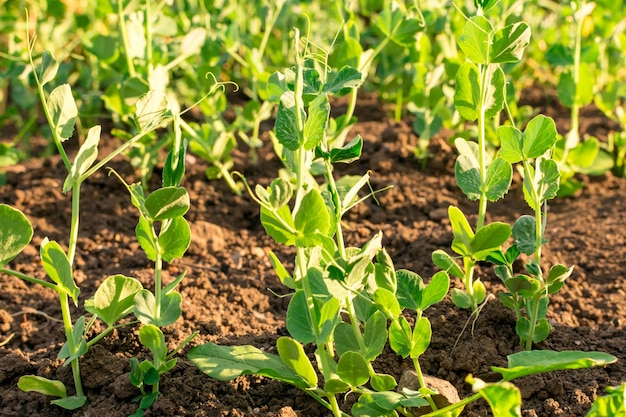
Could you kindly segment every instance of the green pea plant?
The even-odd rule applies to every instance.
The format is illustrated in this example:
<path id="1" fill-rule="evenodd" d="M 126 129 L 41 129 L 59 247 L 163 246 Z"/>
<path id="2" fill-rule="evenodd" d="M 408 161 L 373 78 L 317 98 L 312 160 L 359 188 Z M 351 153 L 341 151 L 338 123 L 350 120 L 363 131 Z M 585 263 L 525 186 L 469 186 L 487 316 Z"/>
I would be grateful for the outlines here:
<path id="1" fill-rule="evenodd" d="M 413 416 L 421 406 L 431 410 L 427 415 L 458 416 L 466 404 L 485 397 L 499 416 L 520 414 L 521 394 L 509 381 L 529 374 L 568 367 L 577 368 L 608 363 L 616 359 L 606 354 L 573 352 L 553 353 L 541 366 L 536 365 L 544 351 L 529 352 L 509 356 L 509 368 L 493 368 L 503 374 L 503 381 L 491 385 L 472 378 L 477 394 L 439 409 L 436 400 L 437 392 L 427 385 L 419 360 L 430 344 L 432 331 L 430 322 L 423 312 L 446 297 L 449 287 L 449 274 L 445 271 L 437 272 L 427 284 L 418 274 L 407 270 L 396 270 L 390 257 L 382 246 L 382 235 L 378 232 L 360 248 L 346 246 L 343 234 L 342 216 L 365 197 L 359 198 L 358 193 L 369 180 L 369 176 L 335 178 L 332 165 L 357 160 L 362 152 L 362 140 L 359 135 L 343 147 L 330 147 L 328 128 L 330 107 L 327 98 L 362 78 L 350 68 L 328 73 L 326 79 L 308 65 L 296 32 L 296 68 L 272 75 L 269 82 L 270 97 L 279 100 L 274 134 L 282 146 L 281 157 L 291 169 L 289 178 L 278 177 L 267 187 L 257 185 L 250 195 L 261 207 L 261 222 L 266 231 L 277 243 L 295 247 L 294 269 L 291 273 L 274 253 L 270 252 L 270 259 L 279 278 L 292 294 L 285 319 L 289 336 L 280 337 L 276 344 L 277 354 L 262 351 L 252 346 L 221 346 L 211 343 L 196 346 L 190 350 L 188 357 L 203 373 L 220 380 L 231 380 L 240 376 L 253 374 L 278 380 L 300 388 L 337 416 Z M 399 388 L 394 376 L 376 371 L 376 360 L 387 344 L 401 357 L 411 359 L 419 389 Z M 358 396 L 349 414 L 340 408 L 339 397 L 350 393 Z M 321 164 L 324 183 L 318 184 L 311 172 L 315 164 Z M 518 410 L 518 414 L 503 414 L 514 409 Z"/>
<path id="2" fill-rule="evenodd" d="M 184 272 L 167 285 L 163 285 L 162 272 L 164 263 L 182 257 L 191 242 L 191 229 L 184 217 L 190 206 L 189 196 L 185 188 L 180 186 L 184 173 L 185 144 L 180 148 L 174 148 L 169 154 L 164 167 L 162 183 L 162 187 L 146 195 L 140 183 L 128 185 L 120 178 L 129 192 L 133 206 L 139 210 L 139 220 L 135 230 L 137 239 L 149 260 L 154 261 L 154 292 L 142 288 L 134 297 L 133 313 L 142 324 L 139 331 L 139 340 L 152 354 L 152 360 L 145 360 L 140 363 L 136 357 L 130 360 L 131 369 L 130 378 L 132 384 L 140 389 L 141 393 L 135 400 L 139 401 L 139 406 L 133 417 L 143 416 L 145 411 L 151 407 L 160 394 L 159 389 L 160 376 L 173 368 L 178 361 L 174 356 L 199 333 L 194 332 L 169 353 L 161 327 L 173 324 L 182 314 L 182 295 L 175 290 L 186 274 Z"/>
<path id="3" fill-rule="evenodd" d="M 494 28 L 484 14 L 499 1 L 488 0 L 478 3 L 478 15 L 468 18 L 458 42 L 467 60 L 457 71 L 454 104 L 461 116 L 468 121 L 478 121 L 478 143 L 459 138 L 454 141 L 460 156 L 456 160 L 455 173 L 457 183 L 469 200 L 479 200 L 475 232 L 471 227 L 465 214 L 457 207 L 450 207 L 449 216 L 454 236 L 452 250 L 463 258 L 463 267 L 459 266 L 454 259 L 443 250 L 433 252 L 433 260 L 436 265 L 462 280 L 464 290 L 454 288 L 451 293 L 452 299 L 458 307 L 471 309 L 477 313 L 479 305 L 486 300 L 486 290 L 480 278 L 475 277 L 475 268 L 478 262 L 485 260 L 491 251 L 497 249 L 509 239 L 511 231 L 508 224 L 497 222 L 485 225 L 487 203 L 497 201 L 507 193 L 512 179 L 512 166 L 500 156 L 492 157 L 487 148 L 486 129 L 487 120 L 498 116 L 504 105 L 504 73 L 500 64 L 519 62 L 530 37 L 530 29 L 525 22 L 513 23 L 499 29 Z"/>
<path id="4" fill-rule="evenodd" d="M 500 157 L 512 164 L 521 163 L 524 198 L 534 212 L 534 216 L 524 215 L 517 219 L 512 228 L 514 244 L 505 251 L 497 250 L 488 255 L 488 260 L 496 265 L 495 272 L 507 288 L 507 292 L 500 293 L 499 297 L 503 304 L 516 312 L 516 331 L 524 348 L 529 351 L 534 343 L 538 343 L 546 339 L 551 328 L 545 316 L 548 310 L 549 296 L 560 290 L 574 268 L 558 264 L 551 267 L 547 275 L 542 272 L 541 265 L 542 246 L 547 242 L 544 234 L 547 217 L 547 201 L 557 196 L 560 175 L 557 163 L 551 156 L 551 152 L 557 140 L 557 131 L 553 120 L 541 115 L 530 121 L 523 132 L 512 126 L 502 126 L 497 130 L 501 141 Z M 526 264 L 527 274 L 516 274 L 513 268 L 513 263 L 521 253 L 531 257 Z"/>
<path id="5" fill-rule="evenodd" d="M 31 63 L 41 102 L 56 146 L 68 173 L 63 186 L 63 192 L 72 192 L 72 205 L 70 231 L 67 253 L 58 242 L 44 238 L 41 244 L 40 255 L 44 270 L 52 282 L 23 274 L 4 267 L 30 242 L 33 232 L 27 219 L 21 212 L 6 205 L 2 205 L 3 218 L 15 219 L 15 223 L 3 221 L 1 236 L 3 251 L 1 272 L 52 289 L 58 293 L 65 332 L 66 342 L 57 356 L 64 361 L 64 366 L 71 365 L 75 391 L 75 395 L 68 395 L 66 387 L 61 381 L 51 380 L 38 376 L 22 376 L 17 384 L 23 391 L 35 391 L 58 398 L 51 402 L 66 409 L 75 409 L 84 405 L 87 400 L 82 387 L 79 358 L 87 352 L 88 348 L 119 326 L 133 323 L 115 324 L 133 311 L 134 297 L 142 291 L 142 285 L 137 279 L 118 274 L 106 278 L 96 291 L 93 297 L 85 301 L 85 309 L 92 314 L 91 319 L 84 315 L 73 321 L 70 305 L 70 299 L 77 307 L 80 290 L 73 279 L 73 262 L 77 248 L 80 208 L 80 187 L 87 178 L 142 137 L 158 128 L 169 116 L 169 111 L 163 107 L 158 93 L 149 93 L 138 101 L 136 116 L 142 129 L 138 134 L 96 163 L 101 129 L 99 125 L 90 128 L 72 164 L 62 144 L 72 136 L 78 112 L 69 84 L 62 84 L 46 95 L 44 87 L 55 78 L 60 63 L 46 50 L 42 55 L 40 65 L 36 68 L 31 54 Z M 105 330 L 89 341 L 86 336 L 98 318 L 107 325 Z M 33 44 L 29 42 L 29 49 L 32 50 Z"/>

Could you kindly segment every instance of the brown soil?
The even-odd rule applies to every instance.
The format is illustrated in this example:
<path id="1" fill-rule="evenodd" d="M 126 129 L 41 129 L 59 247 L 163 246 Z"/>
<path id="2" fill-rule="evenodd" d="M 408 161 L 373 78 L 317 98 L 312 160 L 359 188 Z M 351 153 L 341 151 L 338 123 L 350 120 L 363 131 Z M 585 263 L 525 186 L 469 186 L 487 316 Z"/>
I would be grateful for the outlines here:
<path id="1" fill-rule="evenodd" d="M 515 381 L 522 391 L 524 417 L 584 416 L 596 396 L 602 394 L 605 387 L 626 381 L 626 303 L 626 206 L 626 180 L 609 175 L 583 179 L 586 186 L 576 198 L 559 199 L 550 204 L 547 234 L 550 240 L 544 255 L 545 267 L 558 262 L 577 267 L 563 289 L 551 299 L 549 318 L 555 329 L 538 349 L 603 351 L 617 356 L 620 361 L 605 368 L 547 373 Z M 205 162 L 190 156 L 185 183 L 193 204 L 188 216 L 195 238 L 184 259 L 167 266 L 166 279 L 187 270 L 187 276 L 181 285 L 184 313 L 177 323 L 164 329 L 170 348 L 198 329 L 200 333 L 193 345 L 210 341 L 225 345 L 251 344 L 272 353 L 277 338 L 286 333 L 284 318 L 289 299 L 273 295 L 286 293 L 272 270 L 266 253 L 272 249 L 284 259 L 291 259 L 291 252 L 275 244 L 260 225 L 258 208 L 248 196 L 236 197 L 223 182 L 205 180 Z M 423 172 L 408 147 L 417 143 L 409 123 L 392 124 L 374 99 L 361 102 L 358 124 L 352 133 L 360 133 L 365 141 L 362 160 L 340 170 L 339 174 L 371 172 L 373 188 L 394 187 L 358 207 L 346 217 L 347 243 L 361 245 L 380 229 L 384 234 L 384 244 L 398 268 L 407 268 L 429 278 L 435 271 L 430 254 L 437 248 L 450 248 L 451 232 L 446 213 L 449 204 L 459 205 L 465 212 L 476 212 L 476 206 L 466 200 L 453 181 L 454 151 L 443 137 L 434 139 L 431 150 L 434 155 Z M 137 327 L 124 327 L 99 342 L 80 362 L 89 405 L 72 413 L 48 404 L 50 399 L 36 393 L 23 393 L 16 387 L 20 375 L 33 374 L 60 379 L 72 388 L 71 372 L 55 358 L 65 338 L 55 293 L 4 275 L 0 282 L 0 341 L 7 341 L 0 349 L 0 416 L 127 416 L 137 408 L 130 400 L 138 393 L 129 383 L 129 358 L 147 356 L 137 339 Z M 182 355 L 176 367 L 162 379 L 162 394 L 146 416 L 326 416 L 330 413 L 304 393 L 283 383 L 256 377 L 242 377 L 228 383 L 207 378 Z M 119 273 L 136 277 L 150 289 L 152 268 L 133 236 L 137 216 L 120 181 L 102 171 L 90 178 L 82 188 L 82 220 L 75 271 L 82 301 L 91 296 L 100 282 L 108 275 Z M 452 382 L 464 398 L 472 393 L 464 381 L 468 373 L 488 378 L 491 365 L 506 366 L 506 356 L 519 350 L 513 313 L 503 307 L 496 298 L 488 302 L 477 320 L 463 330 L 471 317 L 448 299 L 427 311 L 433 326 L 433 343 L 420 361 L 425 372 Z M 32 243 L 10 266 L 17 270 L 44 279 L 44 272 L 38 260 L 38 246 L 45 236 L 66 244 L 70 217 L 70 196 L 61 193 L 65 170 L 59 158 L 33 159 L 7 172 L 8 185 L 0 187 L 0 201 L 22 209 L 33 223 L 36 232 Z M 257 166 L 248 165 L 245 153 L 237 153 L 236 168 L 244 173 L 250 184 L 268 184 L 281 166 L 266 145 Z M 520 214 L 530 214 L 518 181 L 503 201 L 489 205 L 490 219 L 512 223 Z M 411 364 L 386 351 L 376 365 L 398 375 Z M 503 287 L 489 268 L 480 270 L 489 292 L 495 295 Z M 490 416 L 486 403 L 479 401 L 465 410 L 464 416 Z M 123 159 L 111 164 L 128 181 L 138 179 Z M 348 411 L 353 398 L 348 396 L 342 405 Z M 607 126 L 595 119 L 584 126 Z M 73 316 L 84 313 L 82 305 Z"/>

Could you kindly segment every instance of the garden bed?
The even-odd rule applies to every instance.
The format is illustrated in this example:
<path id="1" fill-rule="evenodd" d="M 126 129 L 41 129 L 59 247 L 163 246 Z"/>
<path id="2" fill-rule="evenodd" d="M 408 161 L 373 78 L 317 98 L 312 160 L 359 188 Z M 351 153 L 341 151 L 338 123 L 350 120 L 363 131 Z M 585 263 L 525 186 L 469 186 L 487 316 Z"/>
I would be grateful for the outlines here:
<path id="1" fill-rule="evenodd" d="M 626 180 L 608 174 L 598 177 L 581 177 L 586 187 L 574 198 L 558 199 L 549 203 L 547 243 L 543 261 L 549 266 L 558 262 L 576 268 L 563 289 L 551 298 L 548 318 L 555 329 L 537 349 L 601 351 L 617 356 L 620 361 L 605 368 L 553 372 L 516 381 L 522 392 L 524 417 L 583 416 L 603 389 L 626 380 L 626 279 Z M 165 281 L 187 270 L 180 288 L 183 298 L 183 318 L 163 329 L 171 349 L 197 329 L 200 334 L 191 345 L 209 342 L 225 345 L 249 344 L 273 353 L 277 337 L 287 334 L 284 320 L 289 299 L 275 295 L 287 293 L 273 271 L 266 253 L 271 250 L 288 257 L 289 253 L 275 244 L 260 225 L 258 205 L 246 195 L 236 197 L 224 182 L 205 180 L 206 162 L 189 155 L 184 185 L 190 193 L 191 209 L 187 215 L 194 239 L 185 257 L 166 267 Z M 433 250 L 448 248 L 453 240 L 446 209 L 455 204 L 467 212 L 477 211 L 454 183 L 455 150 L 448 144 L 449 131 L 431 142 L 433 157 L 422 172 L 410 149 L 417 144 L 409 122 L 393 124 L 375 98 L 365 98 L 358 106 L 359 122 L 352 132 L 364 137 L 363 156 L 359 161 L 339 170 L 339 174 L 362 174 L 370 169 L 374 190 L 393 184 L 393 188 L 356 207 L 346 218 L 347 245 L 360 245 L 382 230 L 384 244 L 397 268 L 407 268 L 427 278 L 437 271 L 430 258 Z M 147 355 L 137 338 L 137 326 L 121 328 L 102 340 L 81 359 L 83 382 L 90 403 L 74 413 L 50 405 L 47 396 L 19 391 L 16 380 L 23 374 L 35 374 L 61 380 L 71 387 L 71 371 L 55 358 L 65 339 L 55 292 L 3 275 L 0 284 L 0 336 L 5 343 L 0 349 L 0 416 L 129 416 L 137 407 L 131 400 L 139 393 L 129 382 L 129 357 Z M 138 278 L 146 288 L 152 284 L 151 263 L 140 249 L 133 232 L 138 218 L 120 181 L 101 170 L 83 185 L 81 229 L 74 273 L 84 302 L 106 276 L 119 273 Z M 279 382 L 256 377 L 241 377 L 229 383 L 209 379 L 182 355 L 176 367 L 162 378 L 161 396 L 145 416 L 326 416 L 330 413 L 302 391 Z M 474 322 L 466 310 L 460 310 L 447 298 L 427 311 L 433 327 L 433 341 L 420 361 L 425 372 L 452 382 L 464 398 L 472 393 L 464 380 L 468 373 L 489 380 L 491 365 L 506 366 L 506 355 L 520 351 L 513 313 L 494 296 Z M 44 279 L 38 255 L 39 244 L 45 236 L 65 244 L 70 216 L 70 198 L 61 191 L 66 171 L 59 157 L 31 160 L 8 169 L 6 185 L 0 187 L 0 201 L 24 211 L 36 231 L 31 245 L 10 264 L 14 269 Z M 256 165 L 249 164 L 246 152 L 236 151 L 236 169 L 242 172 L 250 183 L 267 185 L 281 167 L 267 140 Z M 518 178 L 507 198 L 489 206 L 489 221 L 513 222 L 520 214 L 528 213 Z M 374 365 L 398 377 L 409 364 L 389 350 Z M 583 129 L 602 137 L 607 123 L 591 111 L 584 114 Z M 488 265 L 479 270 L 489 295 L 504 289 Z M 119 159 L 111 164 L 128 181 L 138 179 L 126 160 Z M 464 416 L 489 416 L 486 403 L 479 401 L 466 409 Z M 342 408 L 348 411 L 353 397 L 342 398 Z M 113 147 L 114 139 L 103 138 L 101 147 Z M 547 114 L 558 117 L 559 111 L 548 107 Z"/>

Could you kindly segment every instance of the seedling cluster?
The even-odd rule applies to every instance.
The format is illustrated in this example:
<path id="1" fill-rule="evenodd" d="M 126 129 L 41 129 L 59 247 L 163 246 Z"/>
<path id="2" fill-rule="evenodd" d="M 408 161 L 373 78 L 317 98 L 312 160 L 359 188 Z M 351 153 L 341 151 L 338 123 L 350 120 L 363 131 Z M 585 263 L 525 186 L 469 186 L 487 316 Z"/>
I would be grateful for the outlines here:
<path id="1" fill-rule="evenodd" d="M 32 76 L 33 86 L 22 78 L 0 78 L 12 88 L 3 92 L 13 98 L 0 123 L 24 123 L 14 141 L 0 145 L 0 168 L 26 157 L 22 143 L 34 133 L 32 119 L 22 120 L 23 109 L 35 102 L 25 91 L 35 90 L 51 133 L 50 142 L 68 169 L 62 192 L 71 193 L 71 222 L 67 243 L 42 238 L 40 259 L 48 280 L 13 271 L 9 264 L 31 241 L 34 229 L 22 211 L 0 204 L 0 272 L 57 292 L 66 340 L 57 357 L 72 369 L 74 387 L 33 374 L 20 377 L 19 389 L 51 395 L 53 404 L 74 411 L 89 401 L 82 386 L 80 360 L 90 348 L 120 326 L 138 326 L 138 339 L 149 359 L 130 358 L 130 381 L 140 392 L 135 416 L 141 416 L 158 400 L 160 380 L 177 364 L 177 355 L 196 337 L 196 331 L 170 350 L 162 330 L 182 317 L 184 303 L 178 289 L 186 273 L 163 285 L 163 265 L 183 256 L 191 243 L 191 229 L 184 216 L 193 204 L 183 184 L 187 150 L 208 162 L 207 179 L 224 179 L 235 194 L 245 193 L 259 205 L 261 226 L 276 244 L 295 248 L 294 259 L 281 259 L 273 251 L 268 256 L 290 300 L 285 319 L 288 335 L 277 339 L 275 355 L 253 346 L 195 345 L 187 356 L 207 376 L 226 381 L 251 373 L 300 387 L 335 416 L 413 416 L 458 416 L 466 405 L 484 397 L 494 416 L 521 416 L 521 393 L 511 380 L 543 372 L 608 365 L 617 358 L 601 352 L 535 350 L 536 345 L 549 337 L 549 298 L 565 285 L 575 266 L 545 265 L 541 249 L 547 244 L 548 204 L 554 198 L 573 195 L 581 186 L 576 173 L 625 175 L 626 135 L 624 72 L 615 69 L 626 55 L 625 21 L 616 21 L 615 6 L 576 0 L 549 14 L 538 5 L 496 0 L 476 0 L 472 3 L 373 1 L 337 3 L 328 8 L 321 2 L 201 2 L 126 2 L 119 0 L 81 11 L 74 21 L 50 6 L 35 6 L 30 15 L 49 13 L 65 25 L 62 39 L 84 51 L 85 69 L 73 64 L 66 53 L 58 59 L 59 46 L 42 38 L 45 50 L 37 55 L 31 31 L 18 36 L 19 20 L 4 19 L 4 32 L 16 33 L 6 43 L 7 74 Z M 467 198 L 478 203 L 476 215 L 450 205 L 448 215 L 453 238 L 450 249 L 435 249 L 431 261 L 441 270 L 427 279 L 412 271 L 396 268 L 384 246 L 382 233 L 375 233 L 361 246 L 352 246 L 344 234 L 342 218 L 358 204 L 382 191 L 370 187 L 370 173 L 339 177 L 335 166 L 357 161 L 364 151 L 362 137 L 350 135 L 361 89 L 373 89 L 381 99 L 393 102 L 396 122 L 410 112 L 419 141 L 413 152 L 423 168 L 429 162 L 429 140 L 444 127 L 454 130 L 456 183 Z M 477 315 L 491 298 L 478 272 L 495 274 L 504 284 L 496 302 L 514 311 L 521 352 L 509 355 L 507 367 L 491 367 L 502 378 L 491 383 L 468 375 L 475 394 L 442 406 L 420 362 L 436 330 L 425 312 L 449 295 L 456 306 Z M 79 232 L 81 184 L 122 153 L 138 171 L 141 181 L 130 185 L 112 169 L 137 212 L 136 241 L 154 265 L 154 279 L 149 289 L 123 272 L 105 278 L 92 297 L 82 302 L 86 314 L 76 318 L 73 309 L 81 301 L 73 270 Z M 571 110 L 570 130 L 559 133 L 553 119 L 517 105 L 525 71 L 539 60 L 558 68 L 554 86 L 559 101 Z M 254 165 L 264 141 L 269 141 L 285 167 L 267 186 L 253 185 L 233 169 L 233 151 L 244 150 Z M 530 214 L 505 222 L 489 222 L 489 204 L 506 197 L 517 171 Z M 604 141 L 579 135 L 580 108 L 593 102 L 620 127 Z M 411 363 L 418 389 L 398 388 L 398 376 L 376 371 L 375 363 L 386 347 Z M 102 126 L 86 127 L 83 123 L 96 119 L 104 108 L 122 144 L 104 157 L 97 155 Z M 616 415 L 624 409 L 624 384 L 609 389 L 589 410 L 589 417 Z M 553 42 L 545 52 L 533 32 L 545 30 L 544 42 L 555 36 L 542 26 L 550 19 L 563 23 L 558 30 L 572 34 L 571 42 Z M 72 161 L 64 147 L 76 128 L 81 146 Z M 150 190 L 153 168 L 163 166 L 160 189 Z M 331 113 L 331 105 L 341 98 L 348 105 L 342 114 Z M 357 398 L 350 410 L 341 409 L 341 400 L 349 393 Z M 594 26 L 595 17 L 612 15 L 611 26 Z M 228 99 L 244 93 L 244 105 L 231 107 Z M 95 321 L 103 323 L 103 331 L 92 337 Z M 462 287 L 450 289 L 452 280 L 459 279 Z M 82 31 L 83 37 L 73 37 L 70 28 Z M 263 135 L 266 122 L 273 121 L 273 128 Z M 35 32 L 53 29 L 37 25 Z"/>

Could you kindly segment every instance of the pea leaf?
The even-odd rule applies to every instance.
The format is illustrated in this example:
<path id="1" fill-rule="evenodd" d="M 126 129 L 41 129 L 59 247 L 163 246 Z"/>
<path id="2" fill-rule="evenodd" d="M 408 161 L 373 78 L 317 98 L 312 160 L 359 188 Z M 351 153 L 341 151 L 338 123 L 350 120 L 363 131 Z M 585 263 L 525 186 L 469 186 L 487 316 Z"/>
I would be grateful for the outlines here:
<path id="1" fill-rule="evenodd" d="M 362 74 L 355 68 L 348 66 L 344 66 L 339 71 L 330 73 L 325 84 L 323 86 L 322 92 L 333 94 L 337 94 L 342 90 L 348 88 L 357 88 L 362 82 Z M 360 44 L 356 41 L 355 48 L 360 48 Z"/>
<path id="2" fill-rule="evenodd" d="M 489 52 L 491 41 L 491 36 L 493 28 L 490 22 L 484 16 L 473 16 L 466 22 L 461 35 L 458 40 L 459 46 L 466 56 L 468 60 L 476 64 L 488 64 Z"/>
<path id="3" fill-rule="evenodd" d="M 295 227 L 298 233 L 297 240 L 299 245 L 308 246 L 318 246 L 318 241 L 314 236 L 316 232 L 323 234 L 329 233 L 330 225 L 330 219 L 327 208 L 321 195 L 316 189 L 313 189 L 302 198 L 301 204 L 295 216 L 294 221 Z"/>
<path id="4" fill-rule="evenodd" d="M 455 78 L 456 86 L 454 96 L 454 106 L 462 117 L 469 121 L 473 121 L 477 119 L 480 100 L 480 75 L 475 65 L 471 62 L 465 62 L 458 70 Z"/>
<path id="5" fill-rule="evenodd" d="M 23 392 L 35 392 L 50 396 L 61 397 L 67 397 L 67 393 L 65 385 L 60 380 L 51 380 L 40 376 L 30 375 L 19 377 L 18 386 Z"/>
<path id="6" fill-rule="evenodd" d="M 51 52 L 46 49 L 42 54 L 42 59 L 40 64 L 37 69 L 37 75 L 40 82 L 42 86 L 48 83 L 53 80 L 57 73 L 59 67 L 59 63 Z"/>
<path id="7" fill-rule="evenodd" d="M 77 304 L 80 290 L 76 285 L 73 278 L 72 269 L 66 254 L 57 242 L 49 240 L 45 237 L 41 243 L 40 251 L 40 255 L 44 269 L 53 282 L 57 284 L 57 291 L 64 291 L 71 297 L 75 304 Z"/>
<path id="8" fill-rule="evenodd" d="M 596 366 L 604 366 L 616 362 L 617 358 L 611 355 L 601 352 L 563 351 L 558 352 L 547 350 L 535 350 L 531 351 L 523 351 L 506 356 L 509 362 L 507 368 L 494 367 L 490 368 L 495 372 L 501 373 L 505 381 L 510 381 L 514 379 L 529 375 L 558 370 L 573 369 L 581 369 L 590 368 Z"/>
<path id="9" fill-rule="evenodd" d="M 421 300 L 419 306 L 422 311 L 435 304 L 441 302 L 448 292 L 450 284 L 448 273 L 444 271 L 440 271 L 433 276 L 422 292 Z"/>
<path id="10" fill-rule="evenodd" d="M 170 116 L 169 105 L 165 93 L 159 90 L 150 90 L 140 97 L 136 104 L 135 120 L 140 131 L 146 131 L 157 127 L 163 123 L 166 118 Z"/>
<path id="11" fill-rule="evenodd" d="M 187 212 L 190 206 L 189 196 L 185 188 L 181 187 L 163 187 L 149 194 L 145 201 L 145 206 L 149 219 L 153 221 L 160 221 L 177 217 L 182 216 Z"/>
<path id="12" fill-rule="evenodd" d="M 524 178 L 524 185 L 523 190 L 525 199 L 529 205 L 533 210 L 538 211 L 543 203 L 548 200 L 555 198 L 559 189 L 559 183 L 560 175 L 557 163 L 551 159 L 538 159 L 536 165 L 536 170 L 530 169 L 531 173 L 531 178 Z"/>
<path id="13" fill-rule="evenodd" d="M 398 270 L 396 273 L 398 285 L 396 296 L 401 307 L 404 308 L 408 308 L 414 310 L 418 310 L 420 307 L 423 291 L 425 287 L 422 278 L 417 274 L 408 270 Z"/>
<path id="14" fill-rule="evenodd" d="M 262 351 L 252 346 L 218 346 L 212 342 L 192 348 L 187 356 L 202 372 L 211 377 L 223 381 L 232 380 L 240 376 L 253 374 L 268 377 L 294 385 L 302 389 L 309 389 L 309 384 L 303 378 L 291 369 L 277 356 Z"/>
<path id="15" fill-rule="evenodd" d="M 442 250 L 438 250 L 434 251 L 432 255 L 432 259 L 433 263 L 441 269 L 458 278 L 463 278 L 464 276 L 463 272 L 456 261 L 448 254 Z"/>
<path id="16" fill-rule="evenodd" d="M 415 35 L 422 30 L 422 26 L 418 20 L 406 16 L 398 6 L 396 2 L 387 2 L 384 9 L 380 13 L 375 22 L 376 27 L 388 38 L 393 42 L 401 46 L 409 46 L 415 42 Z"/>
<path id="17" fill-rule="evenodd" d="M 349 351 L 340 356 L 337 366 L 337 372 L 340 378 L 351 386 L 355 387 L 366 384 L 369 379 L 369 370 L 368 363 L 361 353 Z"/>
<path id="18" fill-rule="evenodd" d="M 73 133 L 76 118 L 78 115 L 78 110 L 70 88 L 69 84 L 62 84 L 54 89 L 50 94 L 47 101 L 47 105 L 50 111 L 51 121 L 51 127 L 56 133 L 60 141 L 64 141 L 71 137 Z"/>
<path id="19" fill-rule="evenodd" d="M 190 228 L 186 220 L 182 216 L 173 218 L 165 228 L 161 230 L 158 240 L 162 255 L 164 261 L 169 262 L 177 258 L 181 258 L 189 246 L 191 239 L 191 233 Z"/>
<path id="20" fill-rule="evenodd" d="M 510 126 L 501 126 L 496 130 L 501 143 L 501 147 L 499 156 L 506 161 L 512 164 L 522 161 L 524 158 L 524 137 L 521 131 L 514 127 Z"/>
<path id="21" fill-rule="evenodd" d="M 507 224 L 499 222 L 493 222 L 478 229 L 470 244 L 470 250 L 475 259 L 480 260 L 484 260 L 489 254 L 491 252 L 498 249 L 507 241 L 511 234 L 511 227 Z"/>
<path id="22" fill-rule="evenodd" d="M 500 383 L 484 385 L 484 388 L 478 390 L 482 397 L 488 402 L 493 413 L 494 417 L 516 417 L 521 416 L 521 407 L 522 401 L 521 394 L 518 388 L 509 382 L 500 382 Z M 474 384 L 474 389 L 477 389 L 477 384 Z"/>
<path id="23" fill-rule="evenodd" d="M 294 294 L 287 310 L 286 323 L 289 332 L 298 342 L 305 344 L 315 341 L 314 325 L 311 320 L 309 313 L 309 306 L 303 290 L 297 290 Z"/>
<path id="24" fill-rule="evenodd" d="M 304 148 L 307 150 L 311 150 L 320 144 L 324 137 L 324 133 L 327 125 L 330 113 L 330 105 L 326 94 L 321 94 L 311 102 L 309 106 L 309 114 L 304 126 L 303 137 L 304 135 Z"/>
<path id="25" fill-rule="evenodd" d="M 366 348 L 364 355 L 367 361 L 372 361 L 382 353 L 387 339 L 387 319 L 383 312 L 377 311 L 365 322 L 363 337 Z"/>
<path id="26" fill-rule="evenodd" d="M 275 128 L 276 136 L 280 144 L 292 151 L 297 150 L 300 146 L 300 136 L 296 115 L 296 110 L 294 93 L 291 91 L 286 91 L 281 97 L 276 117 Z M 302 120 L 304 120 L 304 115 L 302 115 Z"/>
<path id="27" fill-rule="evenodd" d="M 524 22 L 518 22 L 507 26 L 497 31 L 494 36 L 490 51 L 490 62 L 494 64 L 500 64 L 504 63 L 517 62 L 521 60 L 523 53 L 530 41 L 531 33 L 530 27 Z"/>
<path id="28" fill-rule="evenodd" d="M 283 362 L 292 370 L 303 378 L 311 388 L 317 387 L 318 381 L 317 374 L 313 366 L 307 356 L 301 344 L 294 340 L 288 337 L 280 337 L 276 343 L 278 353 Z"/>
<path id="29" fill-rule="evenodd" d="M 135 229 L 135 234 L 138 241 L 141 247 L 144 251 L 148 259 L 152 261 L 156 261 L 157 256 L 156 241 L 154 237 L 154 233 L 151 225 L 149 221 L 142 215 L 140 215 L 138 223 Z"/>
<path id="30" fill-rule="evenodd" d="M 491 164 L 488 165 L 487 169 L 485 187 L 485 195 L 489 201 L 494 202 L 503 197 L 507 193 L 511 183 L 513 173 L 511 164 L 499 157 L 493 160 Z"/>
<path id="31" fill-rule="evenodd" d="M 410 356 L 412 359 L 416 359 L 424 353 L 430 344 L 432 333 L 431 325 L 428 319 L 422 316 L 417 322 L 413 331 L 411 342 L 411 347 Z"/>
<path id="32" fill-rule="evenodd" d="M 162 361 L 166 359 L 167 353 L 167 347 L 163 333 L 157 326 L 150 324 L 143 324 L 139 331 L 139 338 L 141 343 L 150 350 L 154 358 L 158 358 Z"/>
<path id="33" fill-rule="evenodd" d="M 132 312 L 134 304 L 134 298 L 137 293 L 143 289 L 142 285 L 137 279 L 118 274 L 108 277 L 100 284 L 93 297 L 85 301 L 85 309 L 102 320 L 109 326 L 113 326 L 116 322 L 127 315 Z"/>
<path id="34" fill-rule="evenodd" d="M 66 192 L 71 190 L 75 181 L 88 170 L 97 158 L 98 152 L 97 148 L 99 143 L 101 130 L 101 126 L 95 126 L 90 128 L 84 143 L 81 146 L 74 160 L 74 162 L 64 183 L 63 192 Z"/>
<path id="35" fill-rule="evenodd" d="M 31 241 L 33 234 L 32 226 L 24 214 L 19 210 L 11 207 L 5 204 L 0 204 L 0 217 L 2 220 L 0 223 L 0 268 L 16 257 Z"/>
<path id="36" fill-rule="evenodd" d="M 296 236 L 295 233 L 295 224 L 290 209 L 286 204 L 278 209 L 272 211 L 262 206 L 260 216 L 261 222 L 266 232 L 278 243 L 282 243 L 288 245 L 294 245 Z"/>
<path id="37" fill-rule="evenodd" d="M 536 222 L 535 217 L 528 215 L 521 215 L 515 222 L 512 228 L 512 232 L 515 243 L 515 245 L 521 253 L 528 255 L 532 254 L 537 250 Z"/>
<path id="38" fill-rule="evenodd" d="M 538 115 L 530 121 L 525 129 L 523 137 L 523 153 L 526 158 L 537 158 L 541 156 L 554 145 L 557 139 L 557 131 L 553 119 L 542 115 Z"/>
<path id="39" fill-rule="evenodd" d="M 461 255 L 468 256 L 472 254 L 472 241 L 475 235 L 465 216 L 460 209 L 454 206 L 450 206 L 448 212 L 454 237 L 452 248 L 455 252 Z"/>

